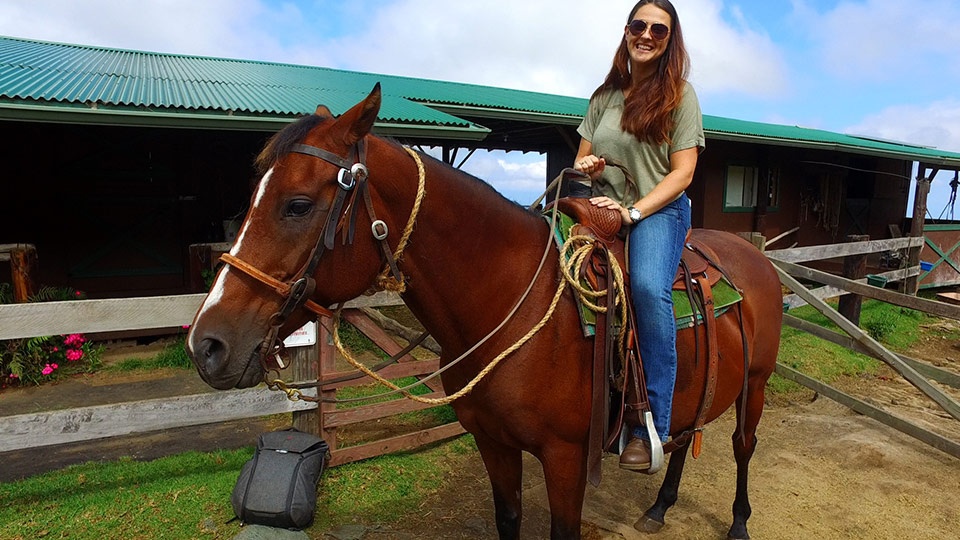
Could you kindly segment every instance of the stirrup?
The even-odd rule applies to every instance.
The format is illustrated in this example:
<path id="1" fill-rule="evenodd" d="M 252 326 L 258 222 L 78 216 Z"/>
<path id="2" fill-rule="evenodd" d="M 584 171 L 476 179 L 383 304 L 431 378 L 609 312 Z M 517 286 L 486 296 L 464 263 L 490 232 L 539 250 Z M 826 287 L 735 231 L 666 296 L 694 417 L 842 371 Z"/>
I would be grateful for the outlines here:
<path id="1" fill-rule="evenodd" d="M 654 474 L 658 472 L 663 468 L 664 462 L 664 455 L 662 443 L 653 422 L 652 412 L 648 410 L 644 412 L 644 424 L 646 428 L 649 440 L 651 457 L 650 468 L 642 472 L 649 474 Z"/>

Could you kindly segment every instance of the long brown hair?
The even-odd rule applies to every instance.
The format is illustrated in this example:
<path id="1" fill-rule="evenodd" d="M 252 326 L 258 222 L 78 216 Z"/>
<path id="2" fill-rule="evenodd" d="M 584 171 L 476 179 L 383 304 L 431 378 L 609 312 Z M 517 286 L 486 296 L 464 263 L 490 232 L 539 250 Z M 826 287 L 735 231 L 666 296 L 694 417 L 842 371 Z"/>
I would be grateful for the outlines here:
<path id="1" fill-rule="evenodd" d="M 643 5 L 652 4 L 668 13 L 671 19 L 671 29 L 666 50 L 660 58 L 654 75 L 642 81 L 632 89 L 625 102 L 621 123 L 622 130 L 636 136 L 638 140 L 656 144 L 671 143 L 670 135 L 674 127 L 672 112 L 680 105 L 690 64 L 676 10 L 669 0 L 639 0 L 627 16 L 627 25 L 631 22 L 634 14 Z M 623 90 L 631 87 L 630 58 L 625 34 L 615 54 L 611 69 L 604 81 L 594 93 L 593 97 L 610 90 Z"/>

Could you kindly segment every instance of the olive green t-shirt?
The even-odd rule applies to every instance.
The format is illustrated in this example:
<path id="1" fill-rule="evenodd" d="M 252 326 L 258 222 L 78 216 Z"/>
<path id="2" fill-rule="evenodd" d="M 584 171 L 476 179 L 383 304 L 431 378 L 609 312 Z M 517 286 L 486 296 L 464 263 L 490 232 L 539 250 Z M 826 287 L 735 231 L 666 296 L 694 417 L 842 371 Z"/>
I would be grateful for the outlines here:
<path id="1" fill-rule="evenodd" d="M 625 97 L 620 90 L 606 91 L 591 99 L 585 116 L 577 131 L 586 140 L 591 142 L 594 155 L 615 160 L 630 171 L 634 179 L 635 189 L 630 188 L 621 170 L 617 167 L 607 166 L 598 180 L 593 182 L 593 192 L 605 195 L 625 205 L 631 205 L 651 191 L 670 171 L 670 153 L 695 147 L 702 151 L 705 145 L 700 106 L 695 92 L 689 83 L 685 83 L 681 103 L 673 113 L 675 125 L 671 137 L 671 143 L 656 145 L 639 141 L 634 135 L 620 129 Z"/>

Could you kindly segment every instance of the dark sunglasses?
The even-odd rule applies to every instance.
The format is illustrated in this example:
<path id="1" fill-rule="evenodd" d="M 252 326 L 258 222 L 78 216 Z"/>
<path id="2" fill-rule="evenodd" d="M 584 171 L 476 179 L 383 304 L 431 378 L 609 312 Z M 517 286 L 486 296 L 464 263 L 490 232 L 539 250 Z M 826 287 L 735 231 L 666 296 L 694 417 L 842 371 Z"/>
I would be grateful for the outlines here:
<path id="1" fill-rule="evenodd" d="M 667 25 L 660 23 L 649 24 L 645 21 L 637 19 L 630 22 L 630 23 L 627 27 L 630 33 L 635 36 L 641 36 L 649 27 L 651 37 L 658 41 L 665 39 L 669 34 L 669 28 Z"/>

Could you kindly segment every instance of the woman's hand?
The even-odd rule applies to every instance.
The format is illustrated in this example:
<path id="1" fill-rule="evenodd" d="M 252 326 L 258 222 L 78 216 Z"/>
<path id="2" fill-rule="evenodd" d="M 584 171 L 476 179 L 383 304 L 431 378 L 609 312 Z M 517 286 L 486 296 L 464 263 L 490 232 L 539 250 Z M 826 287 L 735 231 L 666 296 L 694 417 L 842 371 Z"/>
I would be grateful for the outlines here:
<path id="1" fill-rule="evenodd" d="M 595 180 L 599 178 L 605 167 L 605 159 L 591 154 L 580 157 L 580 158 L 576 161 L 573 168 L 590 176 L 591 180 Z"/>
<path id="2" fill-rule="evenodd" d="M 629 215 L 629 209 L 621 205 L 616 201 L 606 196 L 590 197 L 590 203 L 600 208 L 607 208 L 617 210 L 621 216 L 621 225 L 633 225 Z"/>

